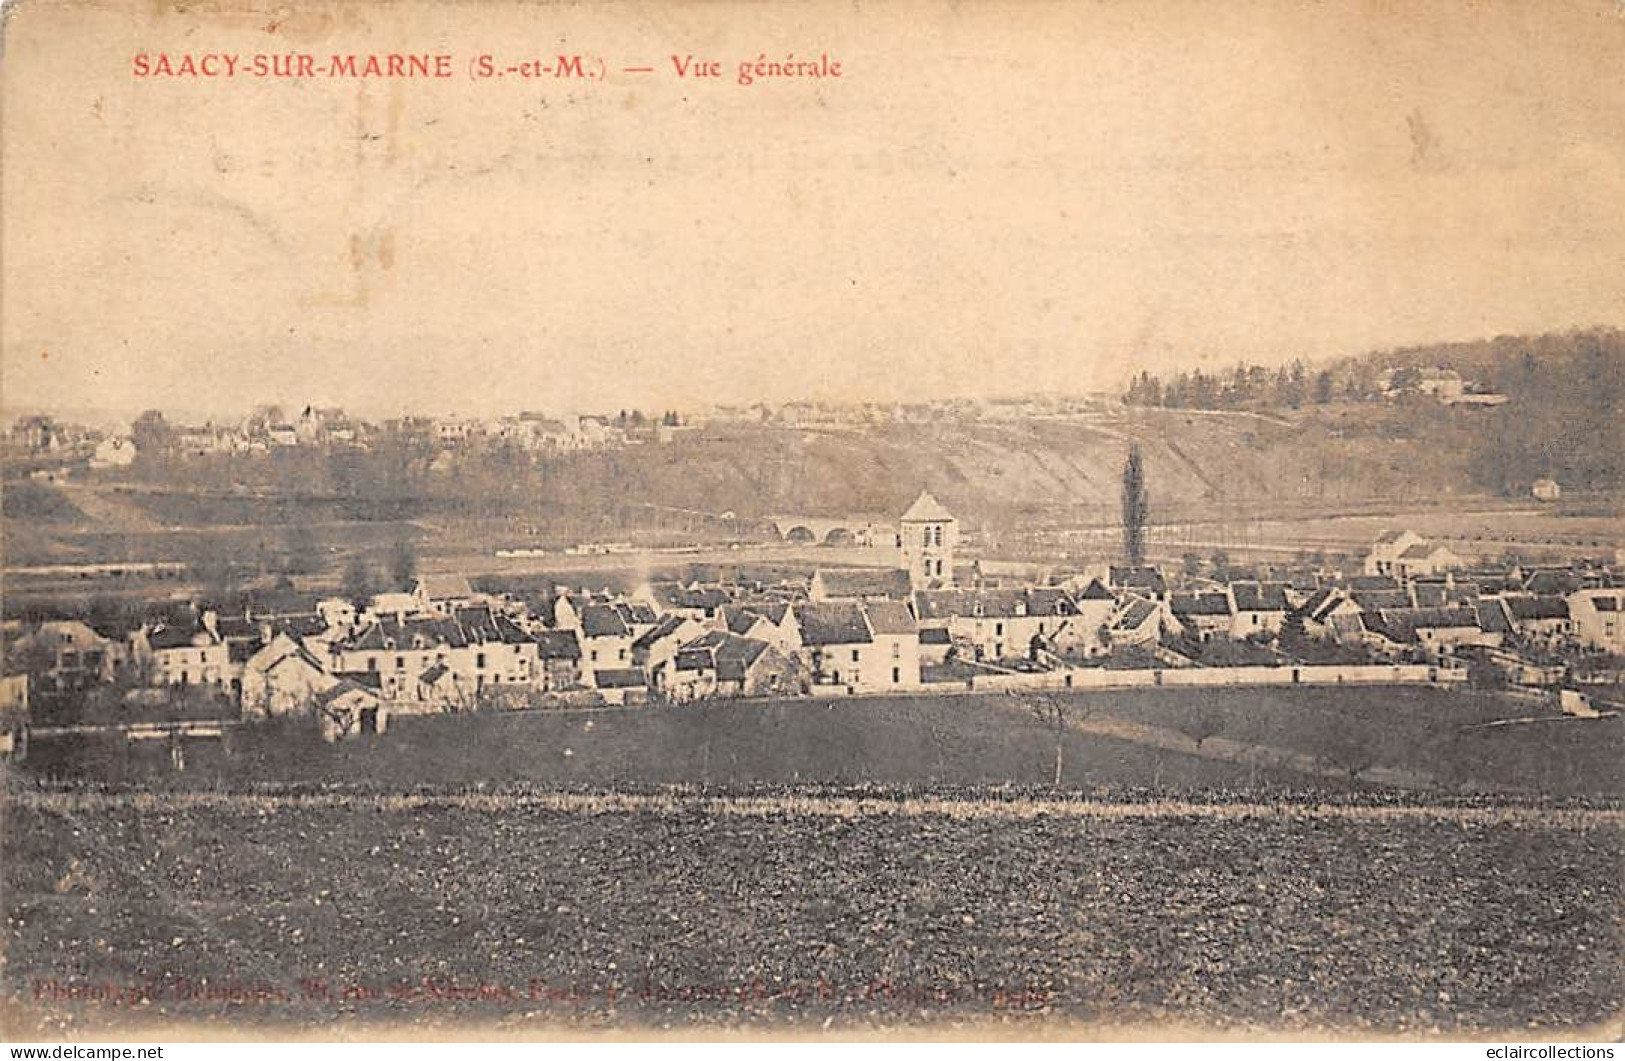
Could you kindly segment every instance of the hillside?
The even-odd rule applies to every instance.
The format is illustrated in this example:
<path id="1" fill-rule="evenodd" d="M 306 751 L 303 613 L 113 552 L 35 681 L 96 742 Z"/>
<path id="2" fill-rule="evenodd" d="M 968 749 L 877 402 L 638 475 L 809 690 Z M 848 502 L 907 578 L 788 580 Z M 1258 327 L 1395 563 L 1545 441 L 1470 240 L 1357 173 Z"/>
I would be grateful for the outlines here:
<path id="1" fill-rule="evenodd" d="M 1279 513 L 1382 502 L 1429 502 L 1470 495 L 1472 461 L 1490 411 L 1415 410 L 1335 403 L 1283 415 L 1175 409 L 1125 409 L 1086 418 L 995 422 L 962 420 L 831 429 L 719 424 L 675 442 L 519 464 L 475 453 L 444 467 L 395 475 L 364 466 L 389 461 L 387 453 L 362 455 L 363 466 L 335 474 L 334 458 L 314 458 L 295 470 L 265 459 L 189 463 L 152 482 L 69 490 L 30 483 L 7 509 L 7 528 L 44 530 L 57 535 L 185 527 L 368 523 L 451 516 L 516 518 L 545 532 L 593 533 L 595 528 L 673 526 L 731 511 L 745 524 L 778 514 L 892 516 L 928 488 L 972 525 L 994 528 L 1114 519 L 1121 469 L 1131 444 L 1142 446 L 1156 520 Z M 115 510 L 128 518 L 106 522 L 97 516 Z"/>
<path id="2" fill-rule="evenodd" d="M 1468 456 L 1464 481 L 1480 491 L 1516 496 L 1526 494 L 1534 480 L 1552 478 L 1569 490 L 1611 491 L 1625 485 L 1625 330 L 1599 328 L 1533 336 L 1504 336 L 1481 341 L 1424 345 L 1370 353 L 1311 368 L 1300 361 L 1272 370 L 1242 363 L 1211 373 L 1198 369 L 1166 378 L 1139 373 L 1123 395 L 1131 407 L 1255 411 L 1276 415 L 1327 409 L 1339 401 L 1357 404 L 1378 424 L 1399 429 L 1403 436 L 1432 434 L 1432 420 L 1443 417 L 1460 424 L 1465 435 L 1454 443 Z M 1501 396 L 1505 404 L 1480 408 L 1463 417 L 1423 390 L 1422 375 L 1437 370 L 1454 370 L 1467 391 Z"/>
<path id="3" fill-rule="evenodd" d="M 1311 380 L 1311 400 L 1277 402 L 1294 394 L 1293 369 L 1272 376 L 1249 368 L 1151 386 L 1159 401 L 1146 401 L 1147 376 L 1137 378 L 1138 404 L 1101 404 L 1065 415 L 994 415 L 969 407 L 904 419 L 820 428 L 756 422 L 717 422 L 671 441 L 538 459 L 484 442 L 448 450 L 384 435 L 365 450 L 328 451 L 302 447 L 253 456 L 192 458 L 165 465 L 144 460 L 118 478 L 95 477 L 62 487 L 14 479 L 5 492 L 4 531 L 11 563 L 147 557 L 181 530 L 231 527 L 263 537 L 262 528 L 313 527 L 340 550 L 366 539 L 412 533 L 409 524 L 495 520 L 503 536 L 568 542 L 648 534 L 669 542 L 761 534 L 768 518 L 787 515 L 890 518 L 928 488 L 973 527 L 999 532 L 1115 522 L 1121 469 L 1132 444 L 1142 447 L 1155 523 L 1256 520 L 1329 511 L 1382 510 L 1500 497 L 1525 498 L 1534 479 L 1552 477 L 1564 487 L 1564 511 L 1612 515 L 1625 485 L 1625 332 L 1595 331 L 1378 352 L 1325 366 Z M 1507 395 L 1501 406 L 1446 405 L 1423 393 L 1383 398 L 1367 381 L 1402 367 L 1454 367 L 1469 383 Z M 1208 402 L 1245 407 L 1196 408 L 1192 393 Z M 246 539 L 232 548 L 267 548 Z"/>

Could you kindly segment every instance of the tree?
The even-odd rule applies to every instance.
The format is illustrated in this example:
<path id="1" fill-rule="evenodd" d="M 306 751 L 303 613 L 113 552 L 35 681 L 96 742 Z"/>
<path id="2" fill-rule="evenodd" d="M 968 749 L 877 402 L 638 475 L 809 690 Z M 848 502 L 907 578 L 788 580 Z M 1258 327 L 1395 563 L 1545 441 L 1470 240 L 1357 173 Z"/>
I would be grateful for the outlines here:
<path id="1" fill-rule="evenodd" d="M 415 584 L 417 571 L 417 557 L 412 545 L 405 537 L 396 541 L 392 547 L 388 559 L 388 569 L 390 578 L 395 588 L 403 592 L 411 590 Z"/>
<path id="2" fill-rule="evenodd" d="M 1323 765 L 1344 775 L 1352 785 L 1364 772 L 1379 762 L 1379 754 L 1374 734 L 1368 731 L 1361 722 L 1339 714 L 1332 717 L 1323 736 L 1322 752 L 1319 757 Z"/>
<path id="3" fill-rule="evenodd" d="M 131 440 L 138 454 L 150 457 L 158 457 L 164 455 L 173 443 L 173 431 L 159 410 L 147 410 L 136 417 L 131 426 Z"/>
<path id="4" fill-rule="evenodd" d="M 1061 787 L 1064 765 L 1064 741 L 1069 725 L 1074 721 L 1081 722 L 1087 719 L 1092 710 L 1088 700 L 1075 698 L 1059 692 L 1030 693 L 1025 699 L 1026 705 L 1035 718 L 1050 730 L 1054 743 L 1054 765 L 1052 785 L 1057 788 Z"/>
<path id="5" fill-rule="evenodd" d="M 1306 627 L 1306 617 L 1302 611 L 1294 609 L 1287 616 L 1283 624 L 1278 640 L 1278 645 L 1283 652 L 1294 657 L 1301 658 L 1309 643 Z"/>
<path id="6" fill-rule="evenodd" d="M 373 574 L 371 566 L 364 557 L 357 555 L 352 557 L 346 567 L 342 582 L 342 594 L 353 603 L 358 610 L 367 607 L 374 591 Z"/>
<path id="7" fill-rule="evenodd" d="M 1199 750 L 1207 738 L 1216 736 L 1224 730 L 1227 721 L 1223 712 L 1211 703 L 1198 703 L 1193 710 L 1178 722 L 1177 727 L 1180 732 L 1194 741 Z"/>
<path id="8" fill-rule="evenodd" d="M 1316 404 L 1326 405 L 1332 401 L 1334 390 L 1334 376 L 1330 370 L 1323 370 L 1316 376 L 1314 386 L 1314 400 Z"/>
<path id="9" fill-rule="evenodd" d="M 1123 473 L 1122 500 L 1122 519 L 1124 552 L 1128 565 L 1136 567 L 1143 565 L 1145 550 L 1145 536 L 1149 513 L 1147 494 L 1141 452 L 1139 444 L 1132 444 Z"/>

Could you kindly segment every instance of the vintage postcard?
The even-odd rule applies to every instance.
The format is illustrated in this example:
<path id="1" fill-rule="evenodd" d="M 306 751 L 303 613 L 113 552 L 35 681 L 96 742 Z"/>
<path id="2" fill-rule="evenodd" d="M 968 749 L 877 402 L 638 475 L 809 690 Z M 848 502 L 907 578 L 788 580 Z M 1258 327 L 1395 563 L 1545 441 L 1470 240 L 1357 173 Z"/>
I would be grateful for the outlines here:
<path id="1" fill-rule="evenodd" d="M 4 672 L 0 679 L 0 1032 L 13 1040 L 649 1037 L 1587 1041 L 1625 1032 L 1625 91 L 1625 9 L 1615 0 L 1381 2 L 529 2 L 490 0 L 12 0 L 0 54 L 0 291 Z"/>

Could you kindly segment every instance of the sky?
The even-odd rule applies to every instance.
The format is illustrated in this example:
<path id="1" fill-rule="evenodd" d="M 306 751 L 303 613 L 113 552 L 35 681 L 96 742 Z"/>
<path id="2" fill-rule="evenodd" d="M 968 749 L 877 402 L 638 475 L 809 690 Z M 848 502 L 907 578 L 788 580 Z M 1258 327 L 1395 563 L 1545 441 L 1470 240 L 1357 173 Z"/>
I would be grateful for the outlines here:
<path id="1" fill-rule="evenodd" d="M 1134 371 L 1334 357 L 1397 345 L 1625 322 L 1625 95 L 1617 87 L 1625 11 L 1615 0 L 1395 4 L 1153 3 L 436 5 L 239 0 L 197 5 L 22 0 L 7 10 L 0 92 L 0 407 L 243 410 L 259 402 L 340 404 L 362 415 L 691 407 L 719 402 L 895 400 L 1116 388 Z M 136 78 L 135 54 L 450 53 L 459 75 L 442 81 Z M 566 51 L 603 59 L 605 80 L 471 78 L 468 61 L 482 52 L 513 62 Z M 842 77 L 737 85 L 740 59 L 837 58 Z M 671 55 L 721 59 L 723 79 L 678 80 Z"/>

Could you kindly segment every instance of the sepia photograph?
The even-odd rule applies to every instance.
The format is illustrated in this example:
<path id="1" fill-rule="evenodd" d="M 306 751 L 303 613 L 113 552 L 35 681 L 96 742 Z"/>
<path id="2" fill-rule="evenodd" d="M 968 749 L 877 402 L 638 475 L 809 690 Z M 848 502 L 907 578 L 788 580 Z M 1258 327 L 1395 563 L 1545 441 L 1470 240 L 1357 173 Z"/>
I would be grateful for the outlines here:
<path id="1" fill-rule="evenodd" d="M 1490 1057 L 1592 1057 L 1625 1032 L 1625 0 L 1092 0 L 614 0 L 10 0 L 0 8 L 0 1039 L 38 1043 L 674 1040 L 1490 1043 Z"/>

